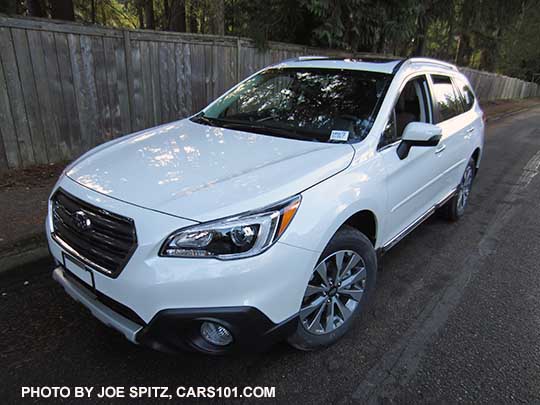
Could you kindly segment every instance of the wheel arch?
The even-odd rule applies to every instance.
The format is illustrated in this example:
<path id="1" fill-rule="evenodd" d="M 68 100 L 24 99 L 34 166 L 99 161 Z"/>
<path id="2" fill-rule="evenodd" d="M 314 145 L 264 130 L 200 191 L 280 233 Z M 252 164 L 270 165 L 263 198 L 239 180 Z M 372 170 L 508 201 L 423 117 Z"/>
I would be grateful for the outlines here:
<path id="1" fill-rule="evenodd" d="M 342 224 L 340 228 L 344 226 L 350 226 L 360 231 L 372 242 L 373 246 L 377 246 L 376 245 L 378 234 L 378 223 L 377 218 L 374 212 L 368 209 L 364 209 L 357 212 L 352 215 Z"/>
<path id="2" fill-rule="evenodd" d="M 479 168 L 480 162 L 482 152 L 479 146 L 474 151 L 471 157 L 474 159 L 476 172 Z"/>

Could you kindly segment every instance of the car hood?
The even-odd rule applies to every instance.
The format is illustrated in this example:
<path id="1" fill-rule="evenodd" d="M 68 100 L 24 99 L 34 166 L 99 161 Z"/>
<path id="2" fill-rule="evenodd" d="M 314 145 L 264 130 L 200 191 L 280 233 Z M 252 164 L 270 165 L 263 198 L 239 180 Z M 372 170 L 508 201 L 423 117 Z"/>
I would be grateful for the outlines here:
<path id="1" fill-rule="evenodd" d="M 67 170 L 67 177 L 92 190 L 129 203 L 181 217 L 201 222 L 260 208 L 298 193 L 346 168 L 352 160 L 354 150 L 349 144 L 331 144 L 294 140 L 202 125 L 184 119 L 121 138 L 100 146 L 86 154 Z"/>

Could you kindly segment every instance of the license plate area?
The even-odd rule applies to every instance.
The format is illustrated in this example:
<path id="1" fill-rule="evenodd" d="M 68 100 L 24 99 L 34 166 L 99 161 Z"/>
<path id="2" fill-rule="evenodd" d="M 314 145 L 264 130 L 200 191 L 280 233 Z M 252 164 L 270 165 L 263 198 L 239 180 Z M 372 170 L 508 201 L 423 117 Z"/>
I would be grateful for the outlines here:
<path id="1" fill-rule="evenodd" d="M 62 253 L 63 262 L 64 268 L 68 271 L 74 276 L 92 288 L 95 288 L 94 277 L 92 270 L 79 260 L 65 253 Z"/>

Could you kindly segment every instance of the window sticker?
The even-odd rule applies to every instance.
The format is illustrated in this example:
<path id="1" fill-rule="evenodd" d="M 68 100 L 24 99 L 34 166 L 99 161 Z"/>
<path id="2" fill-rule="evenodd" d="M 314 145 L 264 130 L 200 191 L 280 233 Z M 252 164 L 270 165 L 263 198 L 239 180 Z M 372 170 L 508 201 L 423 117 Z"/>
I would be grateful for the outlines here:
<path id="1" fill-rule="evenodd" d="M 347 141 L 349 136 L 349 131 L 339 130 L 332 130 L 330 137 L 330 140 L 333 141 Z"/>

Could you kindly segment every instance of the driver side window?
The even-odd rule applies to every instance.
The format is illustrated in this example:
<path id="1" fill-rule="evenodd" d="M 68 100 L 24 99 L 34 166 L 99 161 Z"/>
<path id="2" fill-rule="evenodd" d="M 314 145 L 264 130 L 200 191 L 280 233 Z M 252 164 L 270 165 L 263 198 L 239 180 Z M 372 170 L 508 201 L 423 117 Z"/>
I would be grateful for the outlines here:
<path id="1" fill-rule="evenodd" d="M 400 140 L 404 130 L 407 125 L 412 122 L 431 122 L 431 112 L 428 107 L 430 102 L 428 99 L 428 84 L 425 76 L 419 76 L 412 79 L 404 86 L 396 103 L 392 110 L 385 129 L 381 137 L 379 148 L 392 144 Z"/>

